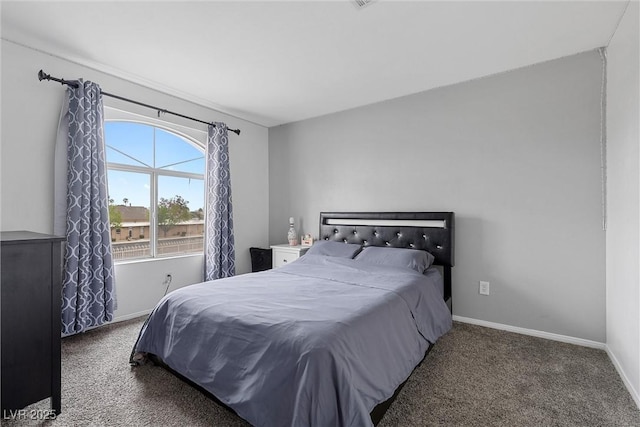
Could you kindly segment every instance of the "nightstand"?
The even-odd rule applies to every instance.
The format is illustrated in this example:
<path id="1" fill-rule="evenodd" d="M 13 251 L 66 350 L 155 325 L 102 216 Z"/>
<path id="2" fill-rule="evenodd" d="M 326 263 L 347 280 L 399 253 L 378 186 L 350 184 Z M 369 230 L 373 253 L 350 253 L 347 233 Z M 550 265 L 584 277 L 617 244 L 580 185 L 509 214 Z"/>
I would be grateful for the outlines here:
<path id="1" fill-rule="evenodd" d="M 284 265 L 297 259 L 305 253 L 310 247 L 297 245 L 298 246 L 291 246 L 287 244 L 282 244 L 278 245 L 273 245 L 269 247 L 272 249 L 272 263 L 273 269 Z"/>

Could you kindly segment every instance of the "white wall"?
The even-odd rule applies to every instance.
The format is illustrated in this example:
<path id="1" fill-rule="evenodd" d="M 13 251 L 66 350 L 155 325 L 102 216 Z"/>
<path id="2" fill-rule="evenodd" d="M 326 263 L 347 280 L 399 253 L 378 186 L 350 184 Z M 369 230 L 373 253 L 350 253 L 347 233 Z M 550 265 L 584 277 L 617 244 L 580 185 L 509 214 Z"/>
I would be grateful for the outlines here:
<path id="1" fill-rule="evenodd" d="M 166 258 L 140 262 L 133 261 L 116 265 L 116 286 L 118 306 L 114 316 L 116 320 L 124 320 L 140 316 L 148 313 L 164 295 L 165 291 L 170 292 L 181 287 L 191 284 L 201 282 L 203 278 L 204 263 L 203 255 L 172 258 Z M 172 276 L 168 289 L 166 280 L 168 273 Z"/>
<path id="2" fill-rule="evenodd" d="M 601 63 L 598 53 L 593 51 L 494 76 L 269 129 L 270 187 L 270 243 L 284 243 L 289 216 L 297 217 L 302 232 L 317 234 L 320 211 L 454 211 L 456 215 L 456 265 L 453 270 L 453 311 L 459 316 L 600 342 L 605 342 L 605 234 L 602 228 L 600 162 L 600 111 Z M 478 292 L 478 280 L 491 281 L 491 296 L 481 296 Z"/>
<path id="3" fill-rule="evenodd" d="M 1 108 L 2 113 L 0 175 L 1 187 L 0 230 L 30 230 L 38 232 L 51 233 L 53 229 L 53 157 L 56 131 L 64 88 L 55 82 L 38 82 L 37 73 L 40 68 L 54 76 L 68 79 L 81 78 L 97 82 L 106 91 L 205 120 L 225 121 L 231 128 L 241 128 L 241 135 L 230 134 L 230 151 L 236 249 L 237 273 L 250 272 L 249 247 L 268 245 L 268 201 L 269 197 L 268 176 L 268 132 L 266 128 L 218 112 L 43 53 L 2 40 Z M 119 304 L 116 316 L 120 318 L 151 309 L 163 293 L 159 291 L 166 272 L 174 275 L 173 287 L 201 281 L 202 275 L 202 256 L 197 256 L 116 266 L 116 282 Z M 154 117 L 157 113 L 105 97 L 105 105 L 129 109 Z M 207 131 L 206 125 L 166 115 L 163 120 Z"/>
<path id="4" fill-rule="evenodd" d="M 608 48 L 607 122 L 608 144 L 608 225 L 606 242 L 607 256 L 607 345 L 610 353 L 640 406 L 640 223 L 640 198 L 639 71 L 639 9 L 637 1 L 630 3 Z"/>

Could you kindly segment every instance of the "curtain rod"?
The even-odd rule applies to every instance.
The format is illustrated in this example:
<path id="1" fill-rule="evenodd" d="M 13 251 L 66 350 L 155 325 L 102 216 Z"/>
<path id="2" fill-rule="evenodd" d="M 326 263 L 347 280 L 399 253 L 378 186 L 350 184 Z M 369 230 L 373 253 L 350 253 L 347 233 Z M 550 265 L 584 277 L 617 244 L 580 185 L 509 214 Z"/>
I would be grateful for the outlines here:
<path id="1" fill-rule="evenodd" d="M 214 123 L 208 122 L 188 116 L 157 107 L 148 104 L 133 100 L 117 95 L 111 94 L 101 90 L 102 95 L 110 97 L 131 103 L 152 109 L 157 111 L 159 116 L 160 113 L 170 114 L 190 120 L 216 127 Z M 38 73 L 38 77 L 39 81 L 46 80 L 58 82 L 64 85 L 71 86 L 77 89 L 78 85 L 76 81 L 57 78 L 43 72 L 41 69 Z M 230 131 L 240 135 L 240 129 L 227 129 Z"/>

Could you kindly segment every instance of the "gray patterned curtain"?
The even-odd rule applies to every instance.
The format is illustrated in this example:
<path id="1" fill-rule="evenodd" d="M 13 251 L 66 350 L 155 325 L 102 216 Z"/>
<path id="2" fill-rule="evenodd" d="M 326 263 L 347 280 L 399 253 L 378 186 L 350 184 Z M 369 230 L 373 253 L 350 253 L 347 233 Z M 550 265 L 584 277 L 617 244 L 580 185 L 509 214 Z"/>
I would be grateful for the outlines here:
<path id="1" fill-rule="evenodd" d="M 206 152 L 206 205 L 205 222 L 206 226 L 205 233 L 206 242 L 205 247 L 205 280 L 212 280 L 235 275 L 235 256 L 231 191 L 227 126 L 223 123 L 215 123 L 215 126 L 209 124 Z"/>
<path id="2" fill-rule="evenodd" d="M 68 125 L 67 154 L 67 194 L 66 243 L 62 297 L 62 335 L 71 335 L 112 320 L 116 304 L 108 211 L 107 179 L 105 158 L 102 97 L 99 86 L 95 83 L 78 80 L 78 88 L 68 87 L 69 106 L 64 125 Z"/>

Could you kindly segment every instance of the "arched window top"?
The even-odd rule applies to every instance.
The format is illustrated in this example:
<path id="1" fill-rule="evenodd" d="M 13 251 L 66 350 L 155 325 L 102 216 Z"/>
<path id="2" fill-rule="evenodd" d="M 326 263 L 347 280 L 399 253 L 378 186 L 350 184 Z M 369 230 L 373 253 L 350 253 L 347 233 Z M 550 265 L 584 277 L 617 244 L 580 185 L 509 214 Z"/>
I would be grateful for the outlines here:
<path id="1" fill-rule="evenodd" d="M 180 172 L 203 174 L 205 169 L 205 162 L 203 149 L 186 137 L 159 127 L 142 123 L 123 121 L 105 121 L 106 154 L 108 163 Z"/>

